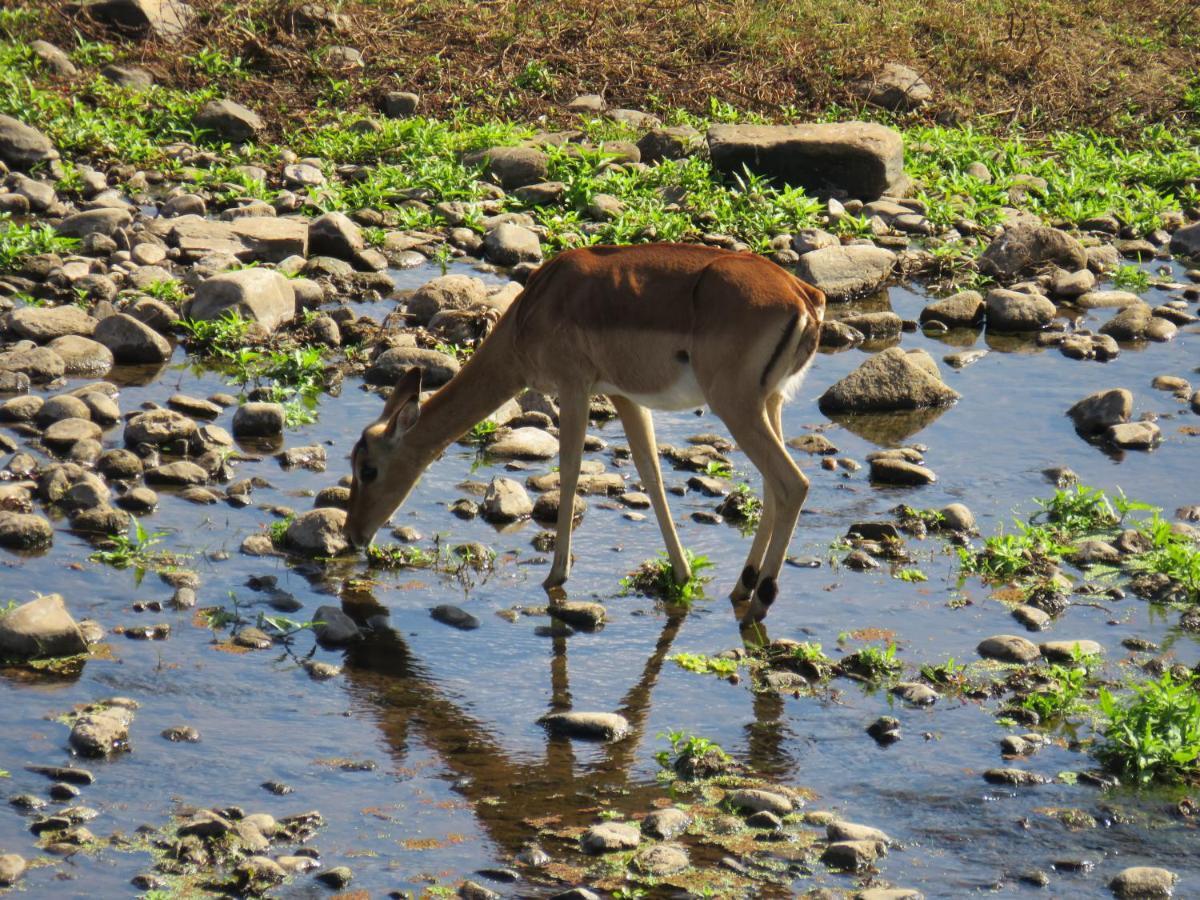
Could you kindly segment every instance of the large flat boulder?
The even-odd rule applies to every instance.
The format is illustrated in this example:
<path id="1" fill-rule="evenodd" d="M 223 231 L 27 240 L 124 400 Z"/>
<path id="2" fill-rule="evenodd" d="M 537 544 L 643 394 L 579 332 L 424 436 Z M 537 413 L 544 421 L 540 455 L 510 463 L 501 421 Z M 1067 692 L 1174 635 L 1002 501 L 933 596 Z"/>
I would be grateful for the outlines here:
<path id="1" fill-rule="evenodd" d="M 903 139 L 897 131 L 875 123 L 848 122 L 842 123 L 799 125 L 715 125 L 708 130 L 707 137 L 711 158 L 717 169 L 730 174 L 741 174 L 744 167 L 755 173 L 772 177 L 784 183 L 822 192 L 841 192 L 865 200 L 874 200 L 884 194 L 902 192 L 908 182 L 904 173 Z"/>
<path id="2" fill-rule="evenodd" d="M 41 344 L 66 335 L 90 336 L 96 328 L 97 321 L 85 311 L 74 305 L 65 305 L 56 307 L 26 307 L 14 310 L 6 315 L 3 320 L 6 330 L 20 337 Z"/>
<path id="3" fill-rule="evenodd" d="M 857 369 L 830 387 L 819 399 L 819 407 L 824 412 L 872 412 L 902 410 L 949 405 L 959 399 L 960 394 L 942 382 L 935 362 L 922 350 L 907 352 L 897 346 L 876 354 L 868 359 Z"/>
<path id="4" fill-rule="evenodd" d="M 232 311 L 256 322 L 269 332 L 295 317 L 296 303 L 294 290 L 286 277 L 276 271 L 257 267 L 227 272 L 208 278 L 197 287 L 194 296 L 184 311 L 188 318 L 203 320 L 215 320 Z"/>
<path id="5" fill-rule="evenodd" d="M 309 249 L 309 227 L 307 222 L 301 219 L 269 216 L 243 216 L 230 223 L 229 232 L 245 245 L 245 251 L 237 254 L 241 257 L 272 263 L 278 263 L 292 256 L 307 256 Z"/>
<path id="6" fill-rule="evenodd" d="M 890 277 L 896 262 L 896 255 L 889 250 L 865 244 L 833 246 L 811 251 L 801 256 L 796 268 L 797 276 L 823 291 L 830 303 L 842 302 L 878 290 Z"/>

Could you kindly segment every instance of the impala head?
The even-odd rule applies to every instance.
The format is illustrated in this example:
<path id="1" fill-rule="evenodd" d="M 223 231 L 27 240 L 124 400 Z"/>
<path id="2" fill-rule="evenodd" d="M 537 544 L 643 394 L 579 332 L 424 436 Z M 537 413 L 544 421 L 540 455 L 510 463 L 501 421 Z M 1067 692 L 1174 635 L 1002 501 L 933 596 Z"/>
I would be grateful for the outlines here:
<path id="1" fill-rule="evenodd" d="M 344 534 L 353 547 L 360 548 L 366 546 L 378 530 L 406 498 L 428 464 L 427 456 L 405 441 L 410 430 L 418 420 L 421 385 L 421 369 L 411 368 L 401 376 L 386 403 L 379 419 L 365 428 L 351 453 L 352 483 Z"/>

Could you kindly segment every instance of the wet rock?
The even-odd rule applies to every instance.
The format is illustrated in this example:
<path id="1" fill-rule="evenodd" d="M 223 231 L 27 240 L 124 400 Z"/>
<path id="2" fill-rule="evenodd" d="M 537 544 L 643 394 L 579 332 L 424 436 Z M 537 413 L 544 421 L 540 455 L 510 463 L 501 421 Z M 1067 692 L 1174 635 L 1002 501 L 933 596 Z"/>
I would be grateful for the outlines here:
<path id="1" fill-rule="evenodd" d="M 17 854 L 0 854 L 0 887 L 8 887 L 17 883 L 26 871 L 27 865 L 25 860 Z"/>
<path id="2" fill-rule="evenodd" d="M 854 896 L 854 900 L 923 900 L 924 896 L 921 892 L 913 889 L 899 888 L 870 888 L 857 892 Z"/>
<path id="3" fill-rule="evenodd" d="M 1051 616 L 1041 609 L 1028 605 L 1019 605 L 1013 609 L 1012 614 L 1014 618 L 1031 631 L 1040 631 L 1048 627 L 1052 620 Z"/>
<path id="4" fill-rule="evenodd" d="M 527 228 L 511 223 L 503 223 L 487 232 L 484 239 L 484 249 L 488 259 L 502 266 L 514 266 L 523 262 L 540 262 L 543 255 L 537 235 Z"/>
<path id="5" fill-rule="evenodd" d="M 957 400 L 960 395 L 941 381 L 936 364 L 924 351 L 908 352 L 894 346 L 872 356 L 854 371 L 826 390 L 818 402 L 822 412 L 851 411 L 855 412 L 900 410 L 947 405 Z"/>
<path id="6" fill-rule="evenodd" d="M 60 235 L 82 239 L 94 234 L 98 234 L 110 237 L 120 229 L 128 227 L 132 221 L 131 214 L 126 209 L 113 207 L 103 207 L 73 214 L 64 219 L 55 227 Z"/>
<path id="7" fill-rule="evenodd" d="M 634 867 L 643 874 L 649 877 L 664 877 L 678 873 L 690 867 L 690 860 L 686 850 L 679 846 L 664 844 L 660 844 L 649 848 L 637 856 L 633 862 Z"/>
<path id="8" fill-rule="evenodd" d="M 843 123 L 788 126 L 750 125 L 715 125 L 707 131 L 707 140 L 714 167 L 729 174 L 740 174 L 745 169 L 774 178 L 784 183 L 823 192 L 836 188 L 862 200 L 872 200 L 903 187 L 907 179 L 903 170 L 903 140 L 897 131 L 873 123 L 847 122 Z"/>
<path id="9" fill-rule="evenodd" d="M 1117 548 L 1104 541 L 1096 539 L 1089 539 L 1078 542 L 1070 553 L 1068 558 L 1076 565 L 1085 567 L 1097 564 L 1115 564 L 1120 562 L 1121 554 Z"/>
<path id="10" fill-rule="evenodd" d="M 339 647 L 348 646 L 361 639 L 362 634 L 355 622 L 338 607 L 329 605 L 318 607 L 313 616 L 313 631 L 319 643 L 327 647 Z"/>
<path id="11" fill-rule="evenodd" d="M 0 115 L 0 161 L 17 170 L 25 170 L 42 163 L 48 163 L 59 158 L 59 154 L 47 136 L 35 128 L 11 116 Z"/>
<path id="12" fill-rule="evenodd" d="M 502 895 L 483 886 L 473 881 L 467 880 L 460 885 L 457 893 L 460 900 L 500 900 Z"/>
<path id="13" fill-rule="evenodd" d="M 280 883 L 288 876 L 283 868 L 269 858 L 262 856 L 253 856 L 246 859 L 237 866 L 236 873 L 239 883 L 245 892 L 258 894 L 266 887 Z"/>
<path id="14" fill-rule="evenodd" d="M 489 522 L 504 523 L 512 522 L 528 517 L 532 512 L 533 504 L 523 486 L 517 481 L 507 478 L 494 478 L 489 485 L 480 508 L 480 515 Z"/>
<path id="15" fill-rule="evenodd" d="M 1167 320 L 1154 316 L 1152 308 L 1144 303 L 1139 303 L 1123 309 L 1099 329 L 1101 334 L 1110 336 L 1118 341 L 1129 341 L 1148 340 L 1163 341 L 1171 339 L 1177 331 L 1177 326 Z"/>
<path id="16" fill-rule="evenodd" d="M 931 469 L 906 460 L 892 457 L 874 458 L 870 463 L 870 478 L 873 483 L 914 486 L 931 484 L 937 482 L 937 476 Z"/>
<path id="17" fill-rule="evenodd" d="M 986 324 L 989 332 L 1025 332 L 1041 330 L 1053 320 L 1056 314 L 1056 308 L 1052 302 L 1044 297 L 1000 288 L 996 288 L 989 291 L 986 298 Z"/>
<path id="18" fill-rule="evenodd" d="M 1172 236 L 1170 244 L 1170 249 L 1172 253 L 1184 256 L 1200 257 L 1200 222 L 1176 230 Z"/>
<path id="19" fill-rule="evenodd" d="M 851 840 L 832 843 L 822 853 L 821 862 L 833 869 L 848 871 L 859 871 L 866 868 L 877 858 L 886 854 L 886 846 L 882 842 L 867 840 Z"/>
<path id="20" fill-rule="evenodd" d="M 1072 271 L 1087 267 L 1087 253 L 1079 241 L 1062 231 L 1041 225 L 1022 222 L 1007 227 L 999 237 L 993 241 L 979 259 L 979 268 L 982 273 L 993 276 L 1003 283 L 1009 283 L 1024 275 L 1035 274 L 1039 269 L 1051 265 Z"/>
<path id="21" fill-rule="evenodd" d="M 1118 899 L 1125 900 L 1155 900 L 1172 897 L 1178 875 L 1164 868 L 1139 866 L 1126 868 L 1117 874 L 1109 883 L 1109 888 Z"/>
<path id="22" fill-rule="evenodd" d="M 444 310 L 465 310 L 486 302 L 488 295 L 487 289 L 482 281 L 477 278 L 455 274 L 434 279 L 419 288 L 407 299 L 406 310 L 417 324 L 426 325 L 434 315 Z"/>
<path id="23" fill-rule="evenodd" d="M 65 372 L 65 363 L 57 353 L 45 346 L 31 349 L 12 350 L 0 352 L 0 374 L 7 373 L 22 374 L 31 382 L 40 384 L 60 378 Z"/>
<path id="24" fill-rule="evenodd" d="M 594 855 L 636 848 L 640 842 L 640 834 L 637 828 L 629 824 L 617 822 L 607 822 L 587 828 L 579 840 L 584 852 Z"/>
<path id="25" fill-rule="evenodd" d="M 6 330 L 20 338 L 31 340 L 40 344 L 46 343 L 56 338 L 68 335 L 90 336 L 99 322 L 85 311 L 74 305 L 54 307 L 23 307 L 13 311 L 4 316 L 3 323 Z"/>
<path id="26" fill-rule="evenodd" d="M 265 402 L 248 402 L 239 407 L 233 416 L 232 429 L 234 436 L 239 438 L 254 437 L 275 437 L 283 433 L 285 422 L 285 413 L 281 404 Z"/>
<path id="27" fill-rule="evenodd" d="M 62 359 L 64 366 L 64 374 L 71 376 L 100 376 L 106 374 L 112 367 L 115 361 L 113 352 L 103 344 L 89 338 L 75 335 L 64 335 L 50 341 L 47 347 Z"/>
<path id="28" fill-rule="evenodd" d="M 154 409 L 134 416 L 128 420 L 124 432 L 124 440 L 127 446 L 136 447 L 141 444 L 148 444 L 158 446 L 180 443 L 190 444 L 198 441 L 198 429 L 195 422 L 177 412 L 166 409 Z"/>
<path id="29" fill-rule="evenodd" d="M 891 838 L 883 831 L 873 827 L 844 821 L 836 820 L 826 825 L 826 835 L 831 842 L 846 841 L 873 841 L 889 846 L 892 842 Z"/>
<path id="30" fill-rule="evenodd" d="M 121 707 L 109 707 L 86 713 L 77 718 L 70 733 L 69 742 L 74 751 L 84 757 L 104 757 L 116 752 L 127 750 L 129 731 L 133 716 L 131 710 Z"/>
<path id="31" fill-rule="evenodd" d="M 957 533 L 969 534 L 975 532 L 975 517 L 968 507 L 960 503 L 952 503 L 940 509 L 941 520 L 938 526 L 940 529 Z"/>
<path id="32" fill-rule="evenodd" d="M 416 367 L 422 369 L 422 379 L 425 387 L 437 387 L 449 381 L 460 369 L 458 361 L 453 357 L 438 351 L 413 347 L 394 347 L 383 352 L 374 362 L 365 377 L 367 383 L 381 385 L 394 385 L 409 368 Z"/>
<path id="33" fill-rule="evenodd" d="M 488 446 L 486 451 L 491 455 L 502 458 L 525 459 L 549 459 L 557 455 L 559 450 L 558 439 L 539 428 L 529 427 L 521 427 L 503 433 L 498 440 Z"/>
<path id="34" fill-rule="evenodd" d="M 940 322 L 950 327 L 975 327 L 983 323 L 986 306 L 983 297 L 978 292 L 969 290 L 957 293 L 949 297 L 931 303 L 922 310 L 919 317 L 920 323 L 933 322 Z"/>
<path id="35" fill-rule="evenodd" d="M 262 650 L 269 649 L 273 643 L 272 638 L 259 628 L 251 626 L 246 626 L 238 629 L 232 638 L 232 643 L 236 646 L 254 650 Z"/>
<path id="36" fill-rule="evenodd" d="M 26 766 L 26 770 L 35 774 L 40 774 L 50 779 L 78 785 L 89 785 L 94 783 L 95 777 L 90 771 L 82 768 L 38 765 Z"/>
<path id="37" fill-rule="evenodd" d="M 891 693 L 906 702 L 920 706 L 933 705 L 939 698 L 939 694 L 927 685 L 915 682 L 902 682 L 892 686 Z"/>
<path id="38" fill-rule="evenodd" d="M 566 623 L 573 628 L 588 631 L 594 630 L 602 626 L 605 620 L 605 609 L 602 604 L 578 601 L 570 601 L 565 603 L 551 604 L 547 609 L 547 613 L 553 618 Z"/>
<path id="39" fill-rule="evenodd" d="M 629 724 L 623 716 L 613 713 L 572 711 L 568 712 L 548 714 L 537 721 L 552 734 L 567 737 L 611 742 L 621 740 L 628 734 Z"/>
<path id="40" fill-rule="evenodd" d="M 671 807 L 654 811 L 650 813 L 642 820 L 641 827 L 642 832 L 650 837 L 662 840 L 670 840 L 685 832 L 691 823 L 691 817 L 681 809 Z"/>
<path id="41" fill-rule="evenodd" d="M 882 715 L 866 727 L 866 732 L 879 744 L 886 746 L 895 742 L 900 739 L 900 720 L 888 715 Z"/>
<path id="42" fill-rule="evenodd" d="M 26 659 L 68 656 L 86 652 L 88 646 L 80 629 L 67 610 L 61 594 L 47 594 L 19 606 L 0 616 L 0 658 L 13 659 Z M 3 523 L 4 513 L 0 513 L 0 544 L 4 544 Z"/>
<path id="43" fill-rule="evenodd" d="M 823 291 L 830 303 L 842 302 L 878 290 L 890 277 L 896 262 L 896 255 L 887 249 L 865 245 L 846 245 L 815 250 L 801 256 L 796 267 L 798 277 Z"/>
<path id="44" fill-rule="evenodd" d="M 1132 411 L 1133 397 L 1127 389 L 1111 389 L 1093 393 L 1074 404 L 1067 413 L 1073 421 L 1077 431 L 1086 436 L 1098 434 L 1107 430 L 1110 426 L 1128 422 Z"/>
<path id="45" fill-rule="evenodd" d="M 443 604 L 431 608 L 430 613 L 434 620 L 462 630 L 473 630 L 480 627 L 480 621 L 474 616 L 459 607 L 448 604 Z"/>
<path id="46" fill-rule="evenodd" d="M 65 418 L 51 424 L 43 433 L 42 440 L 47 446 L 61 451 L 82 440 L 99 440 L 103 434 L 100 426 L 87 419 L 75 418 Z"/>
<path id="47" fill-rule="evenodd" d="M 988 783 L 1016 786 L 1031 786 L 1049 783 L 1050 779 L 1037 773 L 1014 768 L 993 768 L 984 772 L 983 777 Z"/>
<path id="48" fill-rule="evenodd" d="M 1076 652 L 1084 656 L 1095 656 L 1102 655 L 1104 651 L 1102 646 L 1097 641 L 1085 640 L 1068 641 L 1064 640 L 1045 642 L 1040 645 L 1041 655 L 1053 662 L 1068 663 L 1073 660 Z"/>
<path id="49" fill-rule="evenodd" d="M 331 212 L 314 219 L 309 225 L 309 248 L 311 253 L 331 256 L 342 259 L 353 261 L 358 253 L 363 250 L 365 244 L 360 228 L 344 214 L 339 212 Z"/>
<path id="50" fill-rule="evenodd" d="M 170 358 L 172 350 L 170 343 L 157 332 L 142 322 L 124 313 L 119 313 L 100 320 L 93 334 L 95 340 L 109 349 L 118 364 L 151 364 L 164 362 Z"/>
<path id="51" fill-rule="evenodd" d="M 1079 297 L 1093 290 L 1096 283 L 1096 277 L 1089 269 L 1084 268 L 1071 272 L 1061 270 L 1054 275 L 1050 288 L 1052 293 L 1057 296 L 1071 299 Z"/>
<path id="52" fill-rule="evenodd" d="M 1124 308 L 1138 305 L 1142 303 L 1139 297 L 1131 292 L 1114 290 L 1101 290 L 1099 291 L 1089 291 L 1073 299 L 1072 305 L 1085 309 Z"/>
<path id="53" fill-rule="evenodd" d="M 266 331 L 273 332 L 281 325 L 292 320 L 297 312 L 295 292 L 288 279 L 277 271 L 261 268 L 248 268 L 215 275 L 200 283 L 193 298 L 185 307 L 185 314 L 190 318 L 202 320 L 216 320 L 233 311 L 261 325 Z"/>
<path id="54" fill-rule="evenodd" d="M 1156 423 L 1147 421 L 1139 421 L 1110 425 L 1105 432 L 1105 439 L 1114 446 L 1125 449 L 1149 450 L 1157 446 L 1162 440 L 1161 430 Z"/>
<path id="55" fill-rule="evenodd" d="M 1025 663 L 1030 662 L 1040 657 L 1041 653 L 1037 645 L 1021 636 L 1003 634 L 987 638 L 977 646 L 977 651 L 982 657 L 1010 663 Z"/>
<path id="56" fill-rule="evenodd" d="M 338 866 L 325 871 L 316 876 L 314 879 L 329 887 L 340 890 L 350 884 L 353 879 L 352 871 L 348 867 L 342 866 Z"/>
<path id="57" fill-rule="evenodd" d="M 752 813 L 766 811 L 782 817 L 791 813 L 794 808 L 793 801 L 782 794 L 759 789 L 738 789 L 728 793 L 725 799 L 729 806 L 735 809 Z"/>
<path id="58" fill-rule="evenodd" d="M 296 517 L 285 531 L 285 546 L 304 555 L 326 557 L 334 556 L 345 551 L 349 545 L 343 535 L 346 517 L 345 510 L 333 508 L 317 508 L 306 512 Z"/>

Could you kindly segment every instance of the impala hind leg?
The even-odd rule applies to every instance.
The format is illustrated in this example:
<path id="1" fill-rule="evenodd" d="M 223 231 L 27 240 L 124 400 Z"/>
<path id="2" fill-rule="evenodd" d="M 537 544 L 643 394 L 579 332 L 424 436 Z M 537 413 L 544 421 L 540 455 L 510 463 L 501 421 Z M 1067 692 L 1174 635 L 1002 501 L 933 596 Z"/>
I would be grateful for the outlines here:
<path id="1" fill-rule="evenodd" d="M 762 619 L 778 594 L 778 576 L 808 489 L 808 481 L 792 459 L 775 429 L 768 403 L 760 410 L 747 409 L 745 404 L 727 403 L 712 407 L 730 429 L 732 436 L 763 477 L 764 489 L 773 499 L 770 522 L 765 519 L 759 527 L 769 529 L 770 534 L 750 608 L 746 614 L 746 620 L 755 621 Z"/>
<path id="2" fill-rule="evenodd" d="M 558 514 L 555 553 L 550 572 L 542 586 L 548 590 L 562 585 L 569 576 L 571 557 L 571 544 L 574 506 L 588 421 L 589 399 L 587 393 L 569 394 L 564 392 L 559 398 L 559 444 L 560 503 Z"/>
<path id="3" fill-rule="evenodd" d="M 611 399 L 621 419 L 636 467 L 657 519 L 671 565 L 674 579 L 677 584 L 685 584 L 691 577 L 690 565 L 679 539 L 672 519 L 663 485 L 652 417 L 648 409 L 622 396 L 612 395 Z"/>
<path id="4" fill-rule="evenodd" d="M 731 601 L 735 604 L 742 604 L 751 597 L 758 583 L 766 550 L 772 534 L 775 511 L 774 497 L 769 485 L 769 481 L 764 477 L 763 482 L 763 506 L 758 529 L 756 531 L 741 574 L 730 595 Z M 783 397 L 779 394 L 773 394 L 767 400 L 766 409 L 770 425 L 778 438 L 782 441 L 781 411 L 783 404 Z"/>

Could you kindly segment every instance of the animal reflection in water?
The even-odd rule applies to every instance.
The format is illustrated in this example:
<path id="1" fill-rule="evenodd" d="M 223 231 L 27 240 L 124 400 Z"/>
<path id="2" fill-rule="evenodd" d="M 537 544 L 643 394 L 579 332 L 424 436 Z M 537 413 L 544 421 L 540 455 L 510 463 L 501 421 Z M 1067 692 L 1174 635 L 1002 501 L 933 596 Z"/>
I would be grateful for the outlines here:
<path id="1" fill-rule="evenodd" d="M 593 824 L 596 798 L 602 795 L 627 814 L 644 813 L 665 796 L 663 786 L 632 777 L 638 762 L 644 765 L 653 751 L 647 747 L 645 728 L 651 711 L 653 690 L 686 616 L 683 611 L 667 617 L 648 658 L 615 709 L 630 723 L 627 738 L 598 746 L 588 762 L 580 762 L 570 739 L 547 736 L 543 758 L 530 761 L 527 753 L 513 759 L 483 720 L 464 711 L 471 699 L 453 699 L 397 632 L 380 624 L 347 653 L 346 680 L 354 701 L 381 728 L 397 769 L 411 763 L 407 758 L 414 739 L 432 750 L 455 780 L 455 789 L 472 803 L 475 819 L 501 851 L 516 855 L 536 838 L 536 830 L 522 821 L 531 816 L 560 816 L 562 826 Z M 791 766 L 790 755 L 784 750 L 783 701 L 774 693 L 748 693 L 755 719 L 740 755 L 754 771 L 779 772 Z M 567 637 L 557 636 L 550 642 L 551 713 L 571 709 Z M 527 712 L 531 722 L 542 714 L 533 708 Z"/>

